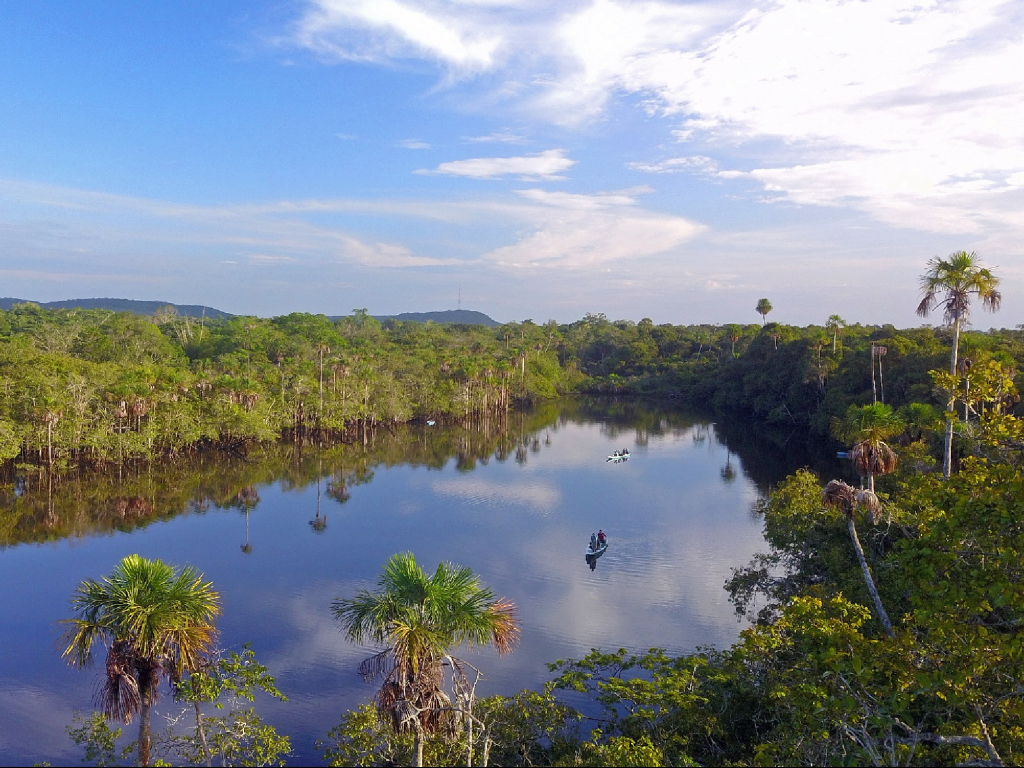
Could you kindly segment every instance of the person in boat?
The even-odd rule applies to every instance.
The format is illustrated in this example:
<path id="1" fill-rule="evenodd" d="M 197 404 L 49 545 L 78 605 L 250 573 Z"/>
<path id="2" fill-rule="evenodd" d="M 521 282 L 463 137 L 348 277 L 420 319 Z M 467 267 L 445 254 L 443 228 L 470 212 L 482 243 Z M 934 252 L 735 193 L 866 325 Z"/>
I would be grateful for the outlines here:
<path id="1" fill-rule="evenodd" d="M 598 540 L 597 535 L 592 533 L 590 541 L 590 548 L 592 552 L 596 551 L 598 548 Z"/>
<path id="2" fill-rule="evenodd" d="M 607 541 L 607 537 L 603 530 L 599 530 L 597 535 L 597 539 L 599 547 L 605 545 Z"/>

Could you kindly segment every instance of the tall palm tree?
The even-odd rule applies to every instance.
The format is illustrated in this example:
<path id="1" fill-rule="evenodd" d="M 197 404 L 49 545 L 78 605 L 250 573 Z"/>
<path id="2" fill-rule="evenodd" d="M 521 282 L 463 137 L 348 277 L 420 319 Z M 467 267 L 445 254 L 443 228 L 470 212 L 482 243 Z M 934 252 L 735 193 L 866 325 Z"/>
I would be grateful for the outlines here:
<path id="1" fill-rule="evenodd" d="M 962 326 L 969 321 L 971 296 L 976 296 L 981 302 L 984 309 L 995 312 L 1001 304 L 1001 294 L 998 289 L 1000 281 L 990 270 L 981 266 L 977 254 L 973 252 L 959 251 L 944 259 L 936 257 L 928 262 L 928 271 L 919 279 L 923 296 L 917 310 L 918 316 L 927 317 L 931 310 L 941 306 L 944 322 L 953 327 L 953 340 L 950 365 L 950 374 L 956 376 L 959 339 Z M 951 469 L 951 452 L 954 416 L 955 398 L 951 396 L 947 405 L 947 412 L 943 467 L 943 477 L 948 480 Z"/>
<path id="2" fill-rule="evenodd" d="M 841 330 L 847 326 L 846 321 L 837 314 L 832 314 L 827 320 L 826 325 L 826 329 L 831 332 L 833 337 L 832 342 L 834 355 L 837 351 L 837 343 L 841 334 Z"/>
<path id="3" fill-rule="evenodd" d="M 897 463 L 897 457 L 894 451 L 885 441 L 902 432 L 904 428 L 903 422 L 890 406 L 882 404 L 874 404 L 861 407 L 851 406 L 843 420 L 834 423 L 833 428 L 838 437 L 853 443 L 848 456 L 861 476 L 867 478 L 869 491 L 874 492 L 874 479 L 876 475 L 889 474 L 895 470 Z"/>
<path id="4" fill-rule="evenodd" d="M 879 620 L 889 637 L 895 637 L 891 623 L 882 603 L 868 566 L 855 526 L 855 514 L 858 509 L 863 509 L 871 514 L 873 522 L 877 522 L 881 509 L 877 496 L 872 491 L 858 490 L 841 481 L 833 480 L 828 483 L 823 492 L 822 500 L 826 505 L 839 509 L 845 516 L 849 533 L 870 595 L 875 606 Z"/>
<path id="5" fill-rule="evenodd" d="M 444 666 L 446 659 L 456 675 L 458 664 L 452 661 L 450 652 L 459 645 L 492 646 L 502 655 L 511 651 L 519 639 L 519 627 L 513 602 L 495 597 L 491 589 L 482 587 L 470 569 L 443 562 L 430 577 L 418 565 L 410 551 L 392 555 L 378 581 L 378 592 L 361 590 L 352 598 L 335 600 L 331 608 L 349 640 L 362 644 L 367 642 L 387 647 L 360 664 L 360 671 L 366 678 L 381 677 L 385 680 L 376 697 L 378 711 L 398 731 L 414 733 L 415 766 L 422 766 L 425 735 L 453 728 L 456 722 L 444 686 Z"/>
<path id="6" fill-rule="evenodd" d="M 82 667 L 92 662 L 92 648 L 98 640 L 107 648 L 105 679 L 97 694 L 98 706 L 106 717 L 129 724 L 136 713 L 140 714 L 138 763 L 148 767 L 150 759 L 150 721 L 151 709 L 161 677 L 179 680 L 184 672 L 196 669 L 210 649 L 215 633 L 213 619 L 220 613 L 219 596 L 195 569 L 189 566 L 178 569 L 159 561 L 131 555 L 124 558 L 109 576 L 98 582 L 90 579 L 82 582 L 71 599 L 75 616 L 62 622 L 68 626 L 62 638 L 63 656 L 73 666 Z"/>
<path id="7" fill-rule="evenodd" d="M 770 301 L 766 298 L 760 298 L 755 308 L 755 309 L 762 317 L 762 321 L 763 325 L 766 325 L 766 316 L 773 308 Z"/>

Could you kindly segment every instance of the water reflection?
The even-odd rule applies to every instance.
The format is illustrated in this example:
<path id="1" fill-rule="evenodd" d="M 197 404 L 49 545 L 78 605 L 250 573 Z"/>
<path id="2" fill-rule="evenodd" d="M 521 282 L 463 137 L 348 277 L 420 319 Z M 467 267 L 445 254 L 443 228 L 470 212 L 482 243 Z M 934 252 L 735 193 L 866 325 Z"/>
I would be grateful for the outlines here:
<path id="1" fill-rule="evenodd" d="M 523 624 L 523 644 L 509 657 L 466 654 L 488 673 L 480 692 L 509 692 L 544 682 L 546 662 L 600 648 L 662 646 L 674 651 L 730 642 L 740 629 L 722 586 L 732 566 L 742 565 L 761 544 L 760 523 L 748 512 L 760 493 L 796 468 L 816 461 L 799 437 L 666 408 L 629 402 L 574 400 L 548 404 L 473 428 L 417 426 L 379 433 L 370 446 L 276 445 L 240 456 L 199 455 L 110 475 L 60 477 L 16 472 L 0 480 L 0 579 L 6 586 L 6 609 L 0 622 L 0 647 L 5 649 L 4 675 L 0 679 L 0 751 L 11 763 L 72 758 L 61 743 L 30 737 L 18 701 L 47 701 L 55 707 L 46 720 L 51 732 L 62 733 L 73 709 L 89 709 L 95 676 L 67 669 L 52 650 L 56 622 L 67 614 L 67 599 L 79 581 L 108 572 L 117 559 L 132 552 L 196 566 L 222 590 L 224 611 L 219 627 L 225 648 L 251 641 L 291 701 L 265 713 L 272 723 L 293 736 L 298 761 L 315 758 L 311 745 L 336 722 L 338 712 L 372 696 L 354 670 L 366 651 L 345 642 L 327 610 L 332 600 L 373 584 L 388 556 L 409 549 L 427 567 L 446 559 L 471 567 L 489 587 L 518 603 Z M 600 526 L 615 543 L 581 568 L 579 550 Z M 626 446 L 632 458 L 616 466 L 605 458 Z"/>

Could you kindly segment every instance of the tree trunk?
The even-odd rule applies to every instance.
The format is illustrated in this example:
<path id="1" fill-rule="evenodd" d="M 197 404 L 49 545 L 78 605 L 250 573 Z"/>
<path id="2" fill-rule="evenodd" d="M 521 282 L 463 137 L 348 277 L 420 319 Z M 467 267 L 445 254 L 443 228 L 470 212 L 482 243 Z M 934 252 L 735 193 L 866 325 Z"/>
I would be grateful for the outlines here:
<path id="1" fill-rule="evenodd" d="M 953 423 L 955 419 L 955 397 L 951 395 L 947 407 L 946 428 L 943 465 L 943 480 L 948 480 L 951 473 L 951 455 L 953 432 Z M 954 322 L 953 327 L 954 335 L 951 356 L 950 372 L 952 376 L 956 376 L 959 337 L 960 333 L 960 321 L 958 317 Z"/>
<path id="2" fill-rule="evenodd" d="M 877 404 L 877 396 L 875 376 L 875 346 L 872 344 L 870 353 L 871 365 L 872 390 L 873 398 L 873 404 Z"/>
<path id="3" fill-rule="evenodd" d="M 212 760 L 205 731 L 205 727 L 203 724 L 199 702 L 197 700 L 194 704 L 196 715 L 196 722 L 197 732 L 200 738 L 204 754 L 205 764 L 208 768 L 212 768 Z"/>
<path id="4" fill-rule="evenodd" d="M 153 683 L 152 676 L 154 671 L 147 666 L 140 670 L 138 679 L 140 698 L 140 718 L 138 748 L 138 761 L 140 766 L 150 766 L 151 730 L 151 714 Z"/>
<path id="5" fill-rule="evenodd" d="M 878 359 L 878 370 L 879 382 L 880 400 L 883 405 L 885 404 L 884 393 L 884 385 L 882 364 L 882 360 L 883 356 L 879 354 Z"/>
<path id="6" fill-rule="evenodd" d="M 878 617 L 890 639 L 895 637 L 890 620 L 883 606 L 866 561 L 856 530 L 852 513 L 847 518 L 849 532 L 864 576 L 867 588 L 874 603 Z"/>
<path id="7" fill-rule="evenodd" d="M 482 759 L 481 764 L 482 768 L 488 768 L 490 745 L 491 744 L 489 732 L 489 728 L 485 728 L 483 732 L 483 740 L 484 742 Z"/>
<path id="8" fill-rule="evenodd" d="M 414 761 L 413 765 L 417 768 L 422 768 L 423 764 L 424 740 L 423 728 L 419 721 L 417 716 L 414 738 Z"/>

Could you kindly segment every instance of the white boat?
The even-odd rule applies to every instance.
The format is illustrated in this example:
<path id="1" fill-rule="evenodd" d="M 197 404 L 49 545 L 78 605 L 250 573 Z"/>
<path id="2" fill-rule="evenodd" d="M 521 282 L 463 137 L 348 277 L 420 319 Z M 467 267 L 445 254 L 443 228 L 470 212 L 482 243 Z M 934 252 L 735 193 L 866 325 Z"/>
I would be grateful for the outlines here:
<path id="1" fill-rule="evenodd" d="M 586 550 L 586 557 L 598 557 L 603 554 L 606 550 L 608 546 L 608 542 L 606 538 L 603 544 L 599 544 L 598 548 L 595 550 L 591 549 L 589 545 Z"/>
<path id="2" fill-rule="evenodd" d="M 629 459 L 631 454 L 627 450 L 622 453 L 614 453 L 607 456 L 607 461 L 618 462 L 624 461 Z"/>

